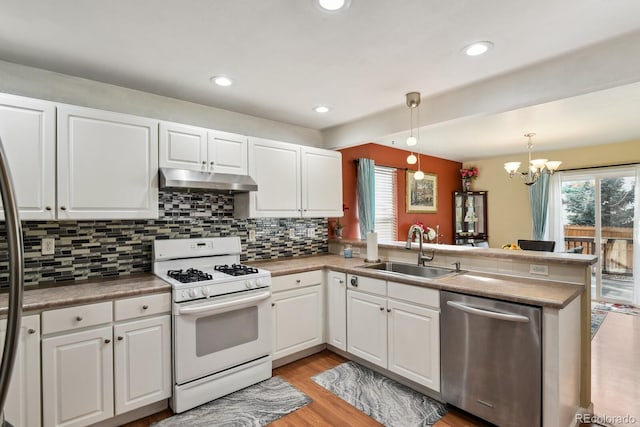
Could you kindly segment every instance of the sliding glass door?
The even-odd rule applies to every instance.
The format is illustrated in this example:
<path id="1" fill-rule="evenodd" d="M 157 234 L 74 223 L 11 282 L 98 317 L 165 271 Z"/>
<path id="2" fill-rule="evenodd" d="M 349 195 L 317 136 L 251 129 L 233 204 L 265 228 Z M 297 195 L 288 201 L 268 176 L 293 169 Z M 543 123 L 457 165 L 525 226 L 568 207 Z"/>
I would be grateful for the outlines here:
<path id="1" fill-rule="evenodd" d="M 595 170 L 593 172 L 565 173 L 562 178 L 562 217 L 564 232 L 565 249 L 580 252 L 579 246 L 582 253 L 598 255 L 599 261 L 594 268 L 592 282 L 592 298 L 596 300 L 637 305 L 640 294 L 640 286 L 638 282 L 638 273 L 634 271 L 634 254 L 638 255 L 638 239 L 633 237 L 638 235 L 638 216 L 636 184 L 636 167 L 627 169 Z"/>

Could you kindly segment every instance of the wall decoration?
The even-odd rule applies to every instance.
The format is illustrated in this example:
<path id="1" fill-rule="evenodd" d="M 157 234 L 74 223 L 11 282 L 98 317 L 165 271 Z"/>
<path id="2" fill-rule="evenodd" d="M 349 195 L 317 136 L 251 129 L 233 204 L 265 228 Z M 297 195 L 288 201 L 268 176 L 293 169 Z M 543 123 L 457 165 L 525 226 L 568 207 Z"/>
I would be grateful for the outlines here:
<path id="1" fill-rule="evenodd" d="M 416 171 L 411 170 L 407 170 L 406 175 L 406 213 L 433 213 L 437 212 L 437 174 L 425 173 L 423 180 L 415 180 L 414 176 Z"/>

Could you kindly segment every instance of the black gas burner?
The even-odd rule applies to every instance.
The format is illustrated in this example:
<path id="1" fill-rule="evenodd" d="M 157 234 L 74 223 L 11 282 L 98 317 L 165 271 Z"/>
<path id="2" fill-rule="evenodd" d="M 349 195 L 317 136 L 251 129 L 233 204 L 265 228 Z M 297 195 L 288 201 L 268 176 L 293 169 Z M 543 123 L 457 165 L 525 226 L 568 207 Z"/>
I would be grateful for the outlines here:
<path id="1" fill-rule="evenodd" d="M 212 279 L 212 275 L 197 269 L 190 268 L 185 271 L 181 270 L 169 270 L 167 273 L 168 276 L 182 283 L 187 283 L 203 281 Z"/>
<path id="2" fill-rule="evenodd" d="M 214 267 L 215 270 L 229 275 L 236 276 L 240 276 L 258 273 L 258 269 L 238 264 L 232 264 L 231 266 L 227 265 L 218 265 Z"/>

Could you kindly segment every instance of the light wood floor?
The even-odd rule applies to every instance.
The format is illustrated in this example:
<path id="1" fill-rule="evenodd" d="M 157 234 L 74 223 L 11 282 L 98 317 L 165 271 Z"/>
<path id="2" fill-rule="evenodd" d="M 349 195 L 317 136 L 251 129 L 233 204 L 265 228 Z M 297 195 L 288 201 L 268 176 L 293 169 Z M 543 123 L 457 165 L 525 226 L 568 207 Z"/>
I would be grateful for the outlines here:
<path id="1" fill-rule="evenodd" d="M 630 415 L 640 419 L 640 317 L 609 312 L 592 342 L 592 399 L 596 415 Z M 313 401 L 307 406 L 272 423 L 272 427 L 333 426 L 380 426 L 380 424 L 312 381 L 310 377 L 347 361 L 340 356 L 326 350 L 320 353 L 279 368 L 274 371 L 274 375 L 279 375 L 309 396 Z M 468 415 L 452 411 L 435 424 L 435 427 L 484 427 L 488 425 Z M 173 414 L 168 410 L 127 425 L 129 427 L 145 427 L 156 421 L 169 417 Z"/>
<path id="2" fill-rule="evenodd" d="M 610 311 L 592 341 L 592 400 L 595 414 L 612 416 L 627 415 L 634 416 L 640 424 L 640 316 L 621 314 Z"/>

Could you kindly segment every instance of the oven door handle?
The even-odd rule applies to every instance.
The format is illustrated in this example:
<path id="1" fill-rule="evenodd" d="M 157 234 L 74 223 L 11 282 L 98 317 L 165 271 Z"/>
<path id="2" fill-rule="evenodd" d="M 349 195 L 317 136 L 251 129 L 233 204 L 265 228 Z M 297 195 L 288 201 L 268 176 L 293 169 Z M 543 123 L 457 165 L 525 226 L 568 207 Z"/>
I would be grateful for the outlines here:
<path id="1" fill-rule="evenodd" d="M 215 303 L 181 307 L 179 309 L 179 314 L 199 314 L 218 311 L 226 308 L 264 300 L 271 296 L 271 292 L 267 291 L 259 294 L 244 298 Z"/>

